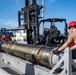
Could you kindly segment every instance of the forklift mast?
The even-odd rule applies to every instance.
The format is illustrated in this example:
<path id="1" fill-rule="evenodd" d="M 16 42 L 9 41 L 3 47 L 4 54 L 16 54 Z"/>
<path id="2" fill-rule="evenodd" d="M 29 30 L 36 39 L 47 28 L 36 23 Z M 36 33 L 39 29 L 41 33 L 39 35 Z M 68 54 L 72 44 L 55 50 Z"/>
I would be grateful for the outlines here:
<path id="1" fill-rule="evenodd" d="M 36 0 L 32 0 L 32 5 L 30 0 L 25 0 L 25 7 L 20 9 L 22 10 L 20 11 L 18 11 L 18 23 L 19 27 L 22 25 L 24 25 L 25 30 L 27 30 L 27 43 L 30 44 L 36 44 L 36 40 L 39 35 L 39 21 L 40 9 L 42 9 L 42 6 L 37 4 L 36 2 L 38 2 Z"/>

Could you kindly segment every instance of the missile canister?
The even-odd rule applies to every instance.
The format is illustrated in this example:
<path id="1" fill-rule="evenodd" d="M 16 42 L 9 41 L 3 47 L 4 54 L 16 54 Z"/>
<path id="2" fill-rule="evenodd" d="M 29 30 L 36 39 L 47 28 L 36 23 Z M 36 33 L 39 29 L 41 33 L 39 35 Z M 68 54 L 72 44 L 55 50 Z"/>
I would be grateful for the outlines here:
<path id="1" fill-rule="evenodd" d="M 58 61 L 60 57 L 57 55 L 53 54 L 53 50 L 54 50 L 58 47 L 50 47 L 44 46 L 34 45 L 30 45 L 26 44 L 28 45 L 23 44 L 9 43 L 4 42 L 4 43 L 1 44 L 1 49 L 5 52 L 12 55 L 25 59 L 28 61 L 34 62 L 48 67 L 52 68 Z"/>

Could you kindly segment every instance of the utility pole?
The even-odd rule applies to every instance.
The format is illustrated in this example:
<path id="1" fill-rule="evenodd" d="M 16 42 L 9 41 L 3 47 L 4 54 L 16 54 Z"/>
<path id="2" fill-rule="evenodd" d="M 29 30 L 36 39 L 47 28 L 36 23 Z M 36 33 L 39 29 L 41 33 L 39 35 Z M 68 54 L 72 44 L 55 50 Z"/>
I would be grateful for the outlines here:
<path id="1" fill-rule="evenodd" d="M 42 20 L 44 20 L 44 0 L 42 0 L 42 7 L 43 5 L 42 12 Z M 42 34 L 44 31 L 44 21 L 42 24 Z"/>
<path id="2" fill-rule="evenodd" d="M 38 0 L 36 0 L 37 5 L 38 4 Z"/>

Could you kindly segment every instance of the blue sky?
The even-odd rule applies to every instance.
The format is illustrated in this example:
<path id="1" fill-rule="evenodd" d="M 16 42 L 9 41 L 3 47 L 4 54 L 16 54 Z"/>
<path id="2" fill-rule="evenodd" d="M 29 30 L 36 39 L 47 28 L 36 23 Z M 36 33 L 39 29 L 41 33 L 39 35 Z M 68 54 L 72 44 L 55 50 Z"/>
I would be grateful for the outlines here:
<path id="1" fill-rule="evenodd" d="M 45 0 L 45 7 L 44 11 L 45 15 L 44 13 L 44 18 L 65 18 L 67 21 L 68 24 L 70 21 L 76 20 L 76 0 Z M 4 27 L 9 29 L 10 28 L 16 28 L 18 25 L 18 10 L 21 10 L 22 7 L 24 7 L 24 0 L 0 0 L 0 28 L 4 28 Z M 62 30 L 64 27 L 65 26 L 61 25 L 61 23 L 58 25 L 57 25 L 59 29 L 63 31 L 62 32 L 64 31 Z M 41 3 L 42 0 L 38 0 L 38 4 L 40 4 L 41 6 L 42 1 Z M 46 24 L 45 27 L 49 27 L 50 26 Z"/>

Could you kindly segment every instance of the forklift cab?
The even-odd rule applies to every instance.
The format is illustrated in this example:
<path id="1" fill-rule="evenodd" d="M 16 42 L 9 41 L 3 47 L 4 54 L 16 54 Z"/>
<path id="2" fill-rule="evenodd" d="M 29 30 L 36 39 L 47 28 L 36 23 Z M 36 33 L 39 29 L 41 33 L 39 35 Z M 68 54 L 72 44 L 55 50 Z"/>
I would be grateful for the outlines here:
<path id="1" fill-rule="evenodd" d="M 44 32 L 43 33 L 44 36 L 42 36 L 43 39 L 45 37 L 45 40 L 44 40 L 46 45 L 52 45 L 52 44 L 63 44 L 67 38 L 67 34 L 68 32 L 67 32 L 67 23 L 66 23 L 66 19 L 62 19 L 62 18 L 48 18 L 48 19 L 45 19 L 40 21 L 40 25 L 43 22 L 45 23 L 45 22 L 48 22 L 51 23 L 50 28 L 44 28 Z M 58 22 L 64 22 L 64 25 L 66 25 L 64 26 L 64 34 L 63 35 L 60 35 L 61 33 L 60 30 L 58 30 L 56 31 L 56 29 L 53 30 L 53 28 L 51 28 L 52 25 Z M 52 37 L 52 39 L 50 40 L 50 37 Z M 53 30 L 53 32 L 51 33 L 52 30 Z M 42 43 L 42 41 L 40 43 Z M 55 25 L 55 26 L 58 27 Z M 55 31 L 55 32 L 54 31 Z M 57 36 L 56 36 L 57 35 Z"/>

